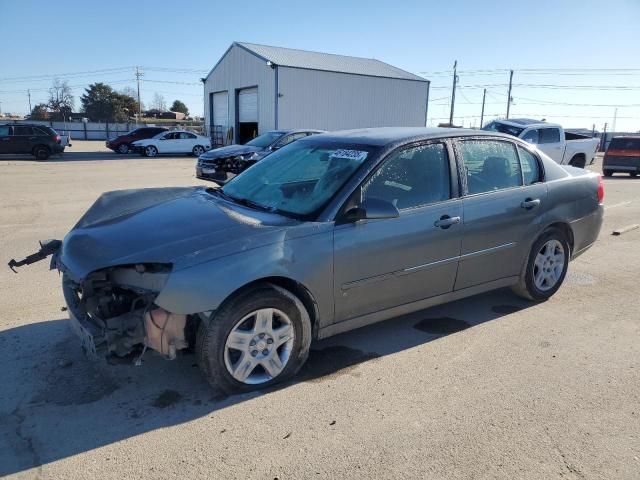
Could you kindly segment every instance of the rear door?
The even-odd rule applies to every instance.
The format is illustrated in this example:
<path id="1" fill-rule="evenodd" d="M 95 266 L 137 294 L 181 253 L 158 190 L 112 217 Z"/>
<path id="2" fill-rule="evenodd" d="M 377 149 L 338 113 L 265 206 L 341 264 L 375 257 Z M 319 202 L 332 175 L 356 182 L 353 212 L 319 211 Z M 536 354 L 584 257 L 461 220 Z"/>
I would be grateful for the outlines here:
<path id="1" fill-rule="evenodd" d="M 187 132 L 180 132 L 180 152 L 185 153 L 190 153 L 198 142 L 198 137 L 194 134 Z"/>
<path id="2" fill-rule="evenodd" d="M 563 163 L 563 160 L 565 143 L 563 138 L 561 138 L 560 128 L 550 127 L 548 128 L 542 128 L 538 129 L 538 148 L 558 163 Z"/>
<path id="3" fill-rule="evenodd" d="M 13 127 L 13 135 L 10 142 L 11 143 L 12 153 L 30 153 L 35 145 L 37 139 L 34 135 L 33 129 L 31 126 L 15 125 Z"/>
<path id="4" fill-rule="evenodd" d="M 156 142 L 160 153 L 175 153 L 179 148 L 179 132 L 167 132 Z"/>
<path id="5" fill-rule="evenodd" d="M 0 154 L 11 153 L 11 139 L 12 127 L 8 125 L 0 125 Z"/>
<path id="6" fill-rule="evenodd" d="M 443 141 L 400 149 L 391 153 L 372 176 L 356 193 L 364 200 L 370 198 L 382 199 L 394 204 L 401 214 L 397 218 L 366 220 L 336 226 L 334 233 L 334 284 L 335 318 L 338 322 L 449 292 L 453 290 L 462 238 L 462 202 L 457 193 L 457 179 L 449 161 L 448 148 Z"/>
<path id="7" fill-rule="evenodd" d="M 508 277 L 519 275 L 531 243 L 539 231 L 539 220 L 546 209 L 547 199 L 547 189 L 542 177 L 539 159 L 530 151 L 506 139 L 474 138 L 456 140 L 456 152 L 463 180 L 464 195 L 463 200 L 463 219 L 464 231 L 459 268 L 455 285 L 456 290 Z"/>

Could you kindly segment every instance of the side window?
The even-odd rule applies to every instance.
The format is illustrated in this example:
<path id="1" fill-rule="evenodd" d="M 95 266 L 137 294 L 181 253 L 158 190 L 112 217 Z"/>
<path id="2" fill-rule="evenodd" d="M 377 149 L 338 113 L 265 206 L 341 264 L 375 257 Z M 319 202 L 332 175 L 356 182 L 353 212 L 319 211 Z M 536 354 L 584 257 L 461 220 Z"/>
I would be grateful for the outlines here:
<path id="1" fill-rule="evenodd" d="M 14 135 L 19 136 L 29 136 L 33 135 L 33 131 L 32 127 L 28 126 L 15 126 L 14 129 Z"/>
<path id="2" fill-rule="evenodd" d="M 449 162 L 445 145 L 439 143 L 405 149 L 392 154 L 382 165 L 368 182 L 363 186 L 362 199 L 373 198 L 383 199 L 391 203 L 401 210 L 415 207 L 449 199 L 451 195 Z"/>
<path id="3" fill-rule="evenodd" d="M 493 191 L 522 185 L 519 162 L 515 147 L 511 142 L 488 140 L 464 140 L 459 143 L 459 150 L 462 158 L 467 181 L 468 194 L 475 194 Z"/>
<path id="4" fill-rule="evenodd" d="M 174 139 L 176 134 L 171 132 L 166 134 L 162 137 L 165 140 L 170 140 Z"/>
<path id="5" fill-rule="evenodd" d="M 9 136 L 9 131 L 10 127 L 8 126 L 0 126 L 0 137 L 5 137 Z"/>
<path id="6" fill-rule="evenodd" d="M 179 134 L 181 139 L 195 139 L 196 137 L 196 136 L 190 133 L 186 132 L 182 132 Z"/>
<path id="7" fill-rule="evenodd" d="M 525 141 L 532 144 L 538 144 L 539 142 L 539 136 L 538 131 L 536 128 L 525 133 L 521 138 Z"/>
<path id="8" fill-rule="evenodd" d="M 526 150 L 519 146 L 518 145 L 518 150 L 521 162 L 522 171 L 525 185 L 530 185 L 541 181 L 541 173 L 539 164 L 537 158 L 532 154 Z"/>
<path id="9" fill-rule="evenodd" d="M 559 129 L 555 128 L 546 128 L 540 129 L 539 138 L 539 144 L 554 143 L 560 143 L 560 134 Z"/>
<path id="10" fill-rule="evenodd" d="M 34 130 L 34 134 L 40 136 L 50 136 L 50 133 L 45 130 L 44 128 L 40 127 L 34 127 L 33 130 Z"/>

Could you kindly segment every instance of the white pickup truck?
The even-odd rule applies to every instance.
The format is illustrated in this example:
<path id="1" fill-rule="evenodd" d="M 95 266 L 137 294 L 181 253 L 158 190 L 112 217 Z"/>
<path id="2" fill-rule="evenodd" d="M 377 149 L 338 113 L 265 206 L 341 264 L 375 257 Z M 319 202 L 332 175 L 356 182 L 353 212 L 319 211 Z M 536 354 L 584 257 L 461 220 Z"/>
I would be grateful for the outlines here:
<path id="1" fill-rule="evenodd" d="M 559 125 L 531 119 L 510 119 L 508 120 L 495 120 L 486 125 L 483 130 L 495 131 L 515 136 L 535 145 L 538 149 L 560 164 L 573 166 L 582 168 L 593 163 L 600 139 L 567 132 Z"/>

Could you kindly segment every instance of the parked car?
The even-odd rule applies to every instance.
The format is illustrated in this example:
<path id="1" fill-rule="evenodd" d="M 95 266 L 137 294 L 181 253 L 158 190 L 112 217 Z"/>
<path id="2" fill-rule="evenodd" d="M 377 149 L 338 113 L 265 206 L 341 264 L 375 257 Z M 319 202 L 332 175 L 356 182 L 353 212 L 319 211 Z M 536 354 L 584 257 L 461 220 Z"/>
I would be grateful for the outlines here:
<path id="1" fill-rule="evenodd" d="M 622 136 L 620 137 L 614 137 L 611 141 L 604 156 L 603 163 L 603 172 L 605 176 L 609 177 L 618 172 L 622 172 L 629 173 L 632 177 L 636 177 L 640 171 L 640 136 Z"/>
<path id="2" fill-rule="evenodd" d="M 498 288 L 512 287 L 517 294 L 533 301 L 545 301 L 561 287 L 570 262 L 596 242 L 603 218 L 603 183 L 596 173 L 559 165 L 520 139 L 491 132 L 455 129 L 385 128 L 338 132 L 305 138 L 279 149 L 220 188 L 191 187 L 116 191 L 103 194 L 62 240 L 44 243 L 41 251 L 23 261 L 10 263 L 12 269 L 53 253 L 52 266 L 63 273 L 63 289 L 72 324 L 89 356 L 104 354 L 138 360 L 149 347 L 172 359 L 178 350 L 194 345 L 198 363 L 208 381 L 228 392 L 254 390 L 294 376 L 308 357 L 311 340 L 320 339 L 396 316 Z"/>
<path id="3" fill-rule="evenodd" d="M 168 131 L 168 128 L 158 127 L 141 127 L 119 136 L 106 141 L 106 147 L 120 154 L 125 154 L 132 150 L 132 144 L 136 141 L 151 138 L 161 133 Z"/>
<path id="4" fill-rule="evenodd" d="M 271 131 L 257 137 L 243 145 L 232 145 L 210 150 L 199 157 L 196 167 L 196 176 L 203 179 L 212 180 L 220 184 L 226 183 L 229 179 L 245 170 L 272 152 L 298 139 L 325 132 L 320 130 L 300 129 L 293 130 L 279 130 Z"/>
<path id="5" fill-rule="evenodd" d="M 504 133 L 518 137 L 532 144 L 559 164 L 583 168 L 587 165 L 593 164 L 599 144 L 599 139 L 564 131 L 563 127 L 559 125 L 531 119 L 511 119 L 492 121 L 482 129 Z"/>
<path id="6" fill-rule="evenodd" d="M 20 124 L 0 124 L 0 154 L 31 154 L 39 160 L 46 160 L 51 154 L 59 154 L 64 152 L 64 147 L 61 143 L 61 137 L 52 127 L 36 124 L 30 124 L 22 123 Z"/>
<path id="7" fill-rule="evenodd" d="M 147 157 L 154 157 L 159 154 L 191 154 L 198 156 L 211 148 L 211 142 L 209 138 L 204 136 L 198 135 L 192 132 L 181 130 L 175 130 L 173 131 L 163 132 L 149 139 L 139 140 L 132 143 L 133 150 Z"/>

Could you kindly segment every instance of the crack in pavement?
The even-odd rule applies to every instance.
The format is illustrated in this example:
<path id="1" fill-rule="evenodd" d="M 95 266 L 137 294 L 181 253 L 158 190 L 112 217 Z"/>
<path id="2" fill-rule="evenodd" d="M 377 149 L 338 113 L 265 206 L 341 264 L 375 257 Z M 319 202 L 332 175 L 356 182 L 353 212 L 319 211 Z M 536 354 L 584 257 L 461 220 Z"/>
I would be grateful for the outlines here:
<path id="1" fill-rule="evenodd" d="M 8 416 L 8 420 L 9 430 L 14 432 L 15 436 L 8 438 L 8 442 L 11 448 L 15 452 L 17 463 L 26 465 L 30 468 L 36 468 L 36 472 L 34 478 L 38 480 L 42 478 L 42 463 L 39 455 L 35 448 L 33 438 L 23 432 L 23 427 L 26 416 L 21 410 L 22 401 Z"/>

